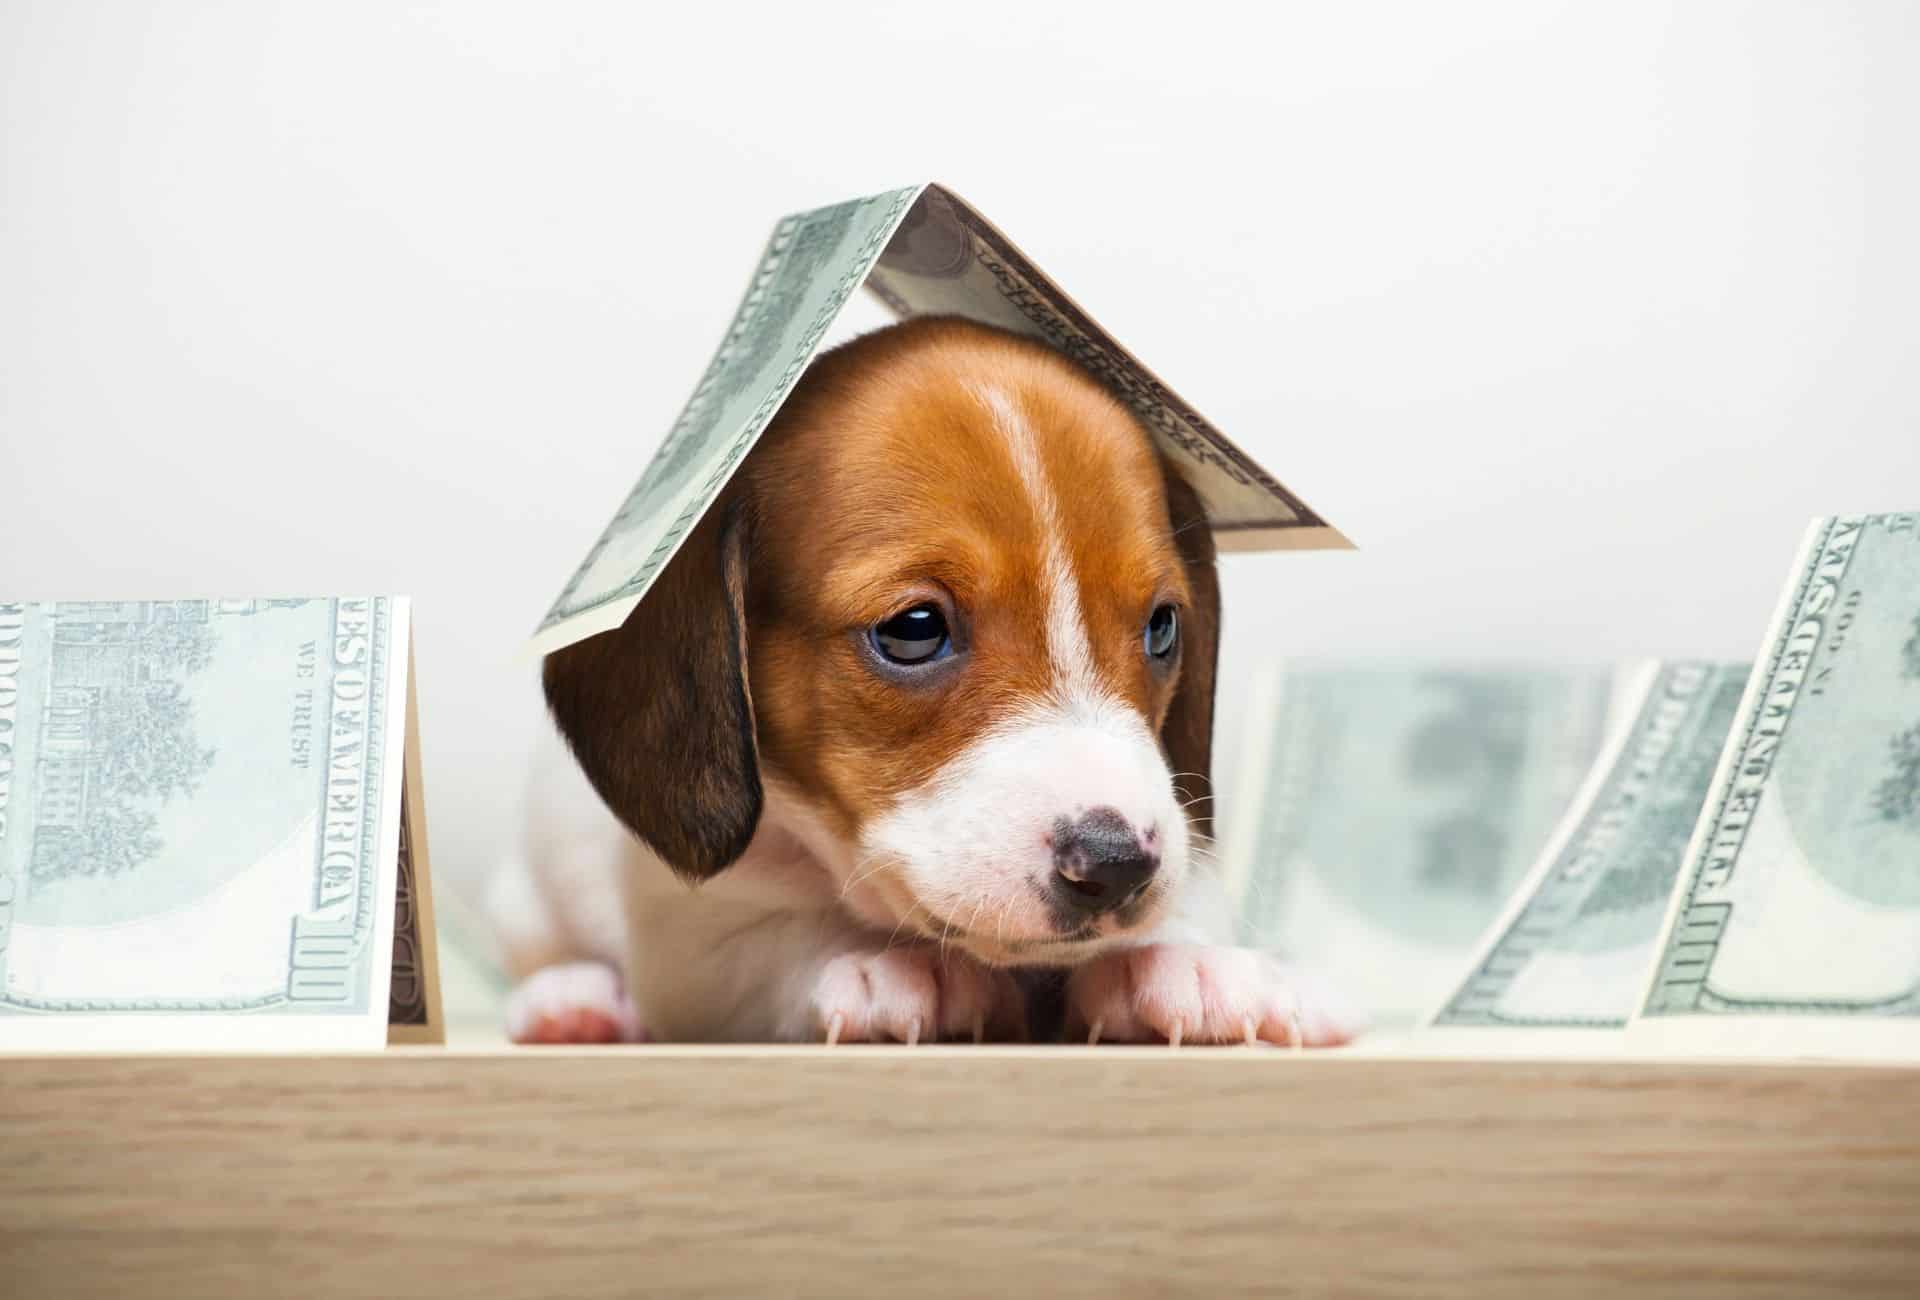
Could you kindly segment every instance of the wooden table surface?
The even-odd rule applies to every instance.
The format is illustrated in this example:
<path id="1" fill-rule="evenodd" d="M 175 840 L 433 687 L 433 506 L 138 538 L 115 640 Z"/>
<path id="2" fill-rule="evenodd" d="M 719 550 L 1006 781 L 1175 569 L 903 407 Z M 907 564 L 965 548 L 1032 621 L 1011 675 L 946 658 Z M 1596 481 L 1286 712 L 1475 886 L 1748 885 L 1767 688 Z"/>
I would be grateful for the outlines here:
<path id="1" fill-rule="evenodd" d="M 0 1296 L 252 1296 L 981 1295 L 1543 1295 L 1920 1296 L 1920 1068 L 1799 1064 L 1452 1061 L 1227 1050 L 988 1048 L 404 1050 L 364 1056 L 62 1057 L 0 1059 Z"/>

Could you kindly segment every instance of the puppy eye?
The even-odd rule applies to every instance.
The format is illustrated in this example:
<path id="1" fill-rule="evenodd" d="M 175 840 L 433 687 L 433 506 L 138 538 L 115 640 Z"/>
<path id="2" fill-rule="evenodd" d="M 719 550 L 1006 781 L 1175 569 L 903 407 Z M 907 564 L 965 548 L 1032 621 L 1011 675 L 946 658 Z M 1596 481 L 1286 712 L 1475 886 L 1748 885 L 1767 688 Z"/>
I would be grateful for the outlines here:
<path id="1" fill-rule="evenodd" d="M 1153 658 L 1165 659 L 1171 656 L 1178 642 L 1178 621 L 1176 608 L 1170 604 L 1157 607 L 1149 619 L 1144 636 L 1146 652 Z"/>
<path id="2" fill-rule="evenodd" d="M 917 605 L 874 625 L 871 634 L 874 645 L 885 658 L 895 663 L 913 665 L 930 662 L 951 651 L 951 641 L 945 616 L 937 606 Z"/>

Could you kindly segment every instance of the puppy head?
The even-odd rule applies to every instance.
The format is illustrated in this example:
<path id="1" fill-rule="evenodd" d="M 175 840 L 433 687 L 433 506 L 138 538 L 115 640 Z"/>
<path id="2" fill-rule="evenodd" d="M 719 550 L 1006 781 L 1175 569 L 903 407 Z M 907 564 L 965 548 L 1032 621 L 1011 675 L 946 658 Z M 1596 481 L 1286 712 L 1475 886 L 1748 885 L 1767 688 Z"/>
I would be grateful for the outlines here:
<path id="1" fill-rule="evenodd" d="M 865 336 L 816 360 L 741 471 L 625 625 L 549 657 L 545 682 L 556 719 L 608 806 L 683 875 L 712 876 L 744 852 L 770 799 L 836 881 L 847 906 L 875 925 L 941 937 L 993 962 L 1067 963 L 1158 918 L 1189 868 L 1193 833 L 1207 831 L 1213 682 L 1219 609 L 1210 533 L 1195 493 L 1163 464 L 1134 417 L 1076 367 L 1042 345 L 961 321 L 924 319 Z"/>

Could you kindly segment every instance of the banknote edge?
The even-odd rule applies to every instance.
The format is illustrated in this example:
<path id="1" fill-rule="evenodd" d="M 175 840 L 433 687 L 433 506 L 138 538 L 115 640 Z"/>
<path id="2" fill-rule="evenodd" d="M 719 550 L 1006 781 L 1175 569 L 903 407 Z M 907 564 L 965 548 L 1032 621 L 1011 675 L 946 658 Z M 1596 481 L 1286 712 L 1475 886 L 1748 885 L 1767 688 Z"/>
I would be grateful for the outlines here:
<path id="1" fill-rule="evenodd" d="M 374 908 L 373 965 L 366 1015 L 383 1043 L 389 1014 L 398 876 L 398 854 L 406 765 L 408 722 L 412 672 L 412 601 L 405 595 L 392 597 L 386 727 L 383 744 L 386 767 L 382 775 L 381 825 Z"/>
<path id="2" fill-rule="evenodd" d="M 1839 516 L 1817 516 L 1807 525 L 1759 646 L 1723 749 L 1708 786 L 1708 793 L 1685 849 L 1675 884 L 1626 1031 L 1630 1035 L 1649 1020 L 1697 1020 L 1701 1017 L 1647 1016 L 1675 926 L 1692 894 L 1702 856 L 1725 803 L 1723 788 L 1744 747 L 1758 710 L 1758 704 L 1777 664 L 1780 634 L 1798 603 L 1810 570 L 1809 561 L 1816 556 L 1827 530 Z"/>
<path id="3" fill-rule="evenodd" d="M 419 940 L 425 1023 L 388 1024 L 387 1045 L 431 1046 L 444 1045 L 446 1028 L 438 949 L 438 938 L 422 768 L 423 763 L 417 691 L 416 642 L 409 617 L 407 669 L 406 735 L 404 743 L 404 774 L 400 803 L 401 817 L 406 820 L 413 877 L 413 902 Z M 398 870 L 396 833 L 395 887 L 397 896 Z M 389 1006 L 392 976 L 389 972 Z"/>
<path id="4" fill-rule="evenodd" d="M 747 456 L 784 405 L 799 377 L 819 352 L 820 343 L 868 275 L 908 213 L 929 187 L 921 183 L 789 213 L 776 220 L 755 264 L 757 274 L 785 225 L 836 207 L 885 202 L 892 204 L 884 222 L 872 233 L 857 273 L 807 328 L 812 340 L 735 441 L 739 448 L 714 492 L 695 512 L 670 527 L 653 549 L 661 558 L 643 583 L 633 574 L 613 594 L 568 612 L 562 612 L 574 577 L 591 565 L 625 503 L 632 498 L 646 470 L 626 491 L 531 636 L 524 643 L 516 658 L 525 662 L 620 625 L 644 597 Z M 713 377 L 726 341 L 736 329 L 752 295 L 753 274 L 748 277 L 747 286 L 705 369 L 665 437 L 684 419 L 693 397 Z"/>

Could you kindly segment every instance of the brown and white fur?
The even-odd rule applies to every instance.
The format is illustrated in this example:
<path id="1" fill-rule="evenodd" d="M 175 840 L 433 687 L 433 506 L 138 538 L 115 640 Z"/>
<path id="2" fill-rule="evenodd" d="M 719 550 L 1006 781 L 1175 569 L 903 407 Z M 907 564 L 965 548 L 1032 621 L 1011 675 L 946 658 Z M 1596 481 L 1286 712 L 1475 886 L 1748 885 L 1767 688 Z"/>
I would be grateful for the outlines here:
<path id="1" fill-rule="evenodd" d="M 864 336 L 817 358 L 755 449 L 625 625 L 550 655 L 543 678 L 558 733 L 535 759 L 524 855 L 495 879 L 488 904 L 517 979 L 508 1025 L 515 1040 L 900 1041 L 1026 1037 L 1030 1029 L 1023 968 L 1063 969 L 1066 1032 L 1116 1041 L 1336 1043 L 1357 1028 L 1349 1010 L 1266 953 L 1232 946 L 1233 916 L 1205 852 L 1219 599 L 1211 536 L 1200 504 L 1128 411 L 1070 362 L 1040 344 L 954 319 L 923 319 Z M 952 651 L 931 664 L 900 666 L 877 649 L 873 628 L 916 606 L 940 612 Z M 1160 606 L 1172 606 L 1178 635 L 1171 654 L 1150 654 L 1145 631 Z"/>

